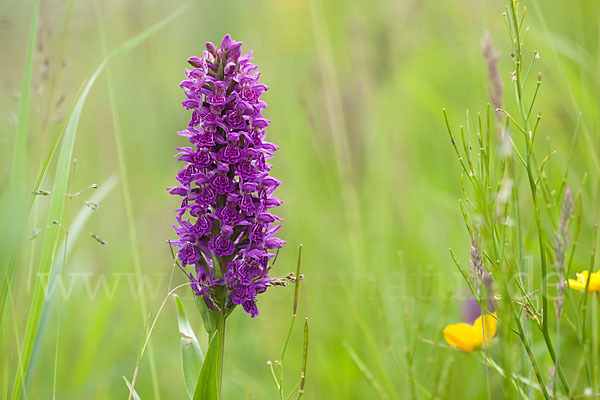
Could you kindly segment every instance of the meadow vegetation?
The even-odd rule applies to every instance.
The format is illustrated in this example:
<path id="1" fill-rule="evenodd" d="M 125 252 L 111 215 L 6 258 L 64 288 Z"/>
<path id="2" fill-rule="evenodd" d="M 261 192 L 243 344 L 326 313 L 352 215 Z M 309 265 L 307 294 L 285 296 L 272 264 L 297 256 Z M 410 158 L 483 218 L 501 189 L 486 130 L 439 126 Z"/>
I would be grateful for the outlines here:
<path id="1" fill-rule="evenodd" d="M 167 240 L 176 240 L 174 210 L 181 205 L 168 192 L 181 165 L 172 154 L 187 141 L 176 134 L 191 117 L 181 105 L 185 61 L 228 33 L 253 53 L 267 91 L 268 140 L 279 145 L 270 173 L 282 182 L 276 196 L 284 201 L 276 213 L 285 220 L 278 236 L 288 242 L 278 253 L 272 275 L 298 274 L 298 247 L 302 244 L 302 280 L 298 289 L 275 287 L 259 297 L 256 319 L 237 309 L 228 317 L 222 399 L 285 399 L 306 369 L 303 399 L 595 398 L 600 392 L 600 278 L 596 273 L 600 162 L 599 3 L 528 0 L 526 4 L 505 0 L 432 1 L 262 1 L 204 2 L 31 0 L 0 3 L 0 44 L 3 51 L 0 118 L 3 128 L 0 138 L 0 256 L 0 396 L 4 398 L 108 399 L 128 397 L 132 381 L 138 398 L 186 399 L 198 370 L 182 372 L 182 352 L 199 347 L 207 357 L 209 338 L 187 278 L 179 270 Z M 473 326 L 458 325 L 472 306 L 482 317 Z M 310 327 L 306 353 L 305 317 Z"/>

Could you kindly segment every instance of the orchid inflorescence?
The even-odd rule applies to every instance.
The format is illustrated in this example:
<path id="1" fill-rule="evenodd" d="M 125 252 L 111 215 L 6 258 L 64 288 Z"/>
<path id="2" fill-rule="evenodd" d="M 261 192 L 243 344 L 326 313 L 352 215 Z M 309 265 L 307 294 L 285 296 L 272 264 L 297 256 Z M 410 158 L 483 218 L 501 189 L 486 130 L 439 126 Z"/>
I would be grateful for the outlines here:
<path id="1" fill-rule="evenodd" d="M 172 243 L 180 248 L 178 258 L 183 267 L 192 266 L 192 271 L 188 273 L 195 294 L 201 296 L 210 310 L 217 309 L 226 316 L 237 304 L 253 317 L 258 315 L 256 295 L 265 291 L 274 281 L 269 275 L 269 262 L 275 255 L 268 250 L 279 249 L 285 242 L 274 236 L 283 220 L 269 211 L 283 202 L 272 195 L 281 182 L 268 174 L 272 166 L 266 162 L 279 147 L 265 140 L 265 128 L 271 123 L 261 115 L 267 104 L 259 98 L 269 88 L 259 82 L 260 73 L 252 62 L 251 52 L 241 55 L 241 42 L 234 41 L 226 34 L 219 48 L 208 41 L 202 58 L 192 57 L 187 60 L 192 69 L 186 69 L 186 79 L 179 85 L 184 89 L 186 98 L 181 104 L 193 113 L 187 128 L 177 134 L 190 139 L 191 147 L 178 147 L 178 159 L 186 164 L 176 177 L 180 185 L 169 188 L 171 194 L 184 197 L 178 211 L 175 229 L 180 239 Z"/>

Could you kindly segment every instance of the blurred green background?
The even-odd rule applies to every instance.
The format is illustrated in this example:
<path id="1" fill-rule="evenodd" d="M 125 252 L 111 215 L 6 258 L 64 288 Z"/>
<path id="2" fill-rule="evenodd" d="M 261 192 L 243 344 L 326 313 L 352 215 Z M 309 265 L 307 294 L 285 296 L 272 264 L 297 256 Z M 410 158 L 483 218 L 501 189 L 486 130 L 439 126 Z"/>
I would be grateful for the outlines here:
<path id="1" fill-rule="evenodd" d="M 277 212 L 286 220 L 280 235 L 289 243 L 280 252 L 274 272 L 282 276 L 295 270 L 298 243 L 304 244 L 299 316 L 310 318 L 310 339 L 305 399 L 379 399 L 378 384 L 393 398 L 407 398 L 406 341 L 415 359 L 415 380 L 427 391 L 442 398 L 477 398 L 485 396 L 485 367 L 472 357 L 422 341 L 442 342 L 443 325 L 457 322 L 467 290 L 447 251 L 451 246 L 466 263 L 470 241 L 456 200 L 461 196 L 460 170 L 445 130 L 441 109 L 447 107 L 454 127 L 464 121 L 464 110 L 483 111 L 488 100 L 486 63 L 481 53 L 481 40 L 488 31 L 495 47 L 501 51 L 500 65 L 507 109 L 511 107 L 509 40 L 501 14 L 506 3 L 498 0 L 390 0 L 382 1 L 330 0 L 235 0 L 219 2 L 192 1 L 179 17 L 109 67 L 127 167 L 128 186 L 116 185 L 84 227 L 108 242 L 107 247 L 82 234 L 64 268 L 65 282 L 74 284 L 69 297 L 53 304 L 27 394 L 30 399 L 51 398 L 56 370 L 56 399 L 121 399 L 129 394 L 121 376 L 132 377 L 148 311 L 153 319 L 168 290 L 186 279 L 175 269 L 166 240 L 175 236 L 172 228 L 177 201 L 166 192 L 180 166 L 172 154 L 185 141 L 175 133 L 185 128 L 189 115 L 180 105 L 187 56 L 200 55 L 206 41 L 217 42 L 227 32 L 253 51 L 264 83 L 268 84 L 266 117 L 272 121 L 267 138 L 281 147 L 272 161 L 274 174 L 284 183 L 277 193 L 284 203 Z M 579 117 L 582 134 L 570 178 L 576 187 L 585 173 L 598 174 L 599 25 L 600 2 L 544 0 L 528 2 L 529 48 L 539 47 L 544 83 L 538 104 L 544 108 L 542 151 L 557 150 L 548 173 L 564 170 L 570 140 Z M 103 58 L 94 2 L 42 0 L 35 58 L 29 138 L 32 184 L 82 83 L 89 78 Z M 277 288 L 260 297 L 260 316 L 253 320 L 237 310 L 228 322 L 224 399 L 270 399 L 278 396 L 266 361 L 279 358 L 291 316 L 293 288 Z M 0 85 L 0 182 L 8 182 L 19 94 L 32 11 L 31 0 L 0 2 Z M 105 74 L 97 80 L 85 105 L 76 141 L 72 193 L 121 175 Z M 135 387 L 143 399 L 185 399 L 174 301 L 169 299 L 151 336 L 153 354 L 145 353 Z M 184 1 L 99 1 L 109 51 L 182 6 Z M 27 315 L 41 237 L 25 245 L 17 262 L 13 320 L 5 331 L 1 357 L 15 362 Z M 297 323 L 284 367 L 288 389 L 299 376 L 302 350 L 302 325 Z M 207 341 L 189 289 L 178 291 L 203 346 Z M 49 199 L 39 197 L 26 232 L 44 227 Z M 91 190 L 67 201 L 65 228 L 92 194 Z M 137 243 L 130 241 L 123 191 L 131 195 Z M 139 297 L 136 293 L 134 254 L 138 249 L 145 285 Z M 3 395 L 9 391 L 15 371 L 1 371 Z M 594 215 L 584 214 L 583 243 Z M 576 270 L 588 260 L 587 251 L 576 257 Z M 41 187 L 52 188 L 52 171 Z M 150 365 L 152 357 L 157 371 L 154 385 Z M 55 355 L 58 326 L 60 330 L 56 368 Z"/>

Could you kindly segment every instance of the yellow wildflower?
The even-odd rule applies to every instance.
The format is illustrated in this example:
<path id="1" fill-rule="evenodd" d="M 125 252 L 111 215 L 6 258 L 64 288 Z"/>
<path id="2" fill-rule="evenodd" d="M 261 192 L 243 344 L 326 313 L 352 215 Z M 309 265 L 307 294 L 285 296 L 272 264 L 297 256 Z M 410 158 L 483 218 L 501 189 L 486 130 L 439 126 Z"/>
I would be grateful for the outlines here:
<path id="1" fill-rule="evenodd" d="M 496 333 L 497 327 L 496 312 L 492 315 L 479 316 L 472 325 L 465 323 L 452 324 L 447 326 L 443 331 L 445 339 L 448 344 L 468 353 L 480 348 L 485 344 L 488 345 Z M 485 341 L 484 339 L 485 332 Z"/>
<path id="2" fill-rule="evenodd" d="M 588 280 L 589 271 L 583 271 L 580 273 L 576 273 L 577 280 L 571 279 L 568 280 L 569 287 L 575 290 L 584 291 Z M 600 292 L 600 271 L 598 272 L 593 272 L 589 278 L 589 282 L 588 291 L 590 293 L 596 292 Z"/>

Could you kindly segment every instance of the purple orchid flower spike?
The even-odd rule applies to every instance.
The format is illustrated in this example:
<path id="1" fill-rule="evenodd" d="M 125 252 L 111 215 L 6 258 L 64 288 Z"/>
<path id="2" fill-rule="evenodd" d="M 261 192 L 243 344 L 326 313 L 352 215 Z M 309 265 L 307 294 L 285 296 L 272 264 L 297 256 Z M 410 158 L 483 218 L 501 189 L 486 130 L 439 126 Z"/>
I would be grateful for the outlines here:
<path id="1" fill-rule="evenodd" d="M 191 57 L 187 60 L 192 69 L 185 70 L 186 79 L 179 85 L 185 91 L 184 108 L 191 111 L 191 118 L 187 129 L 177 133 L 190 141 L 191 147 L 176 147 L 178 160 L 186 163 L 176 177 L 179 185 L 168 189 L 172 195 L 183 197 L 181 205 L 177 210 L 177 223 L 175 230 L 180 239 L 172 243 L 180 248 L 178 258 L 188 274 L 193 290 L 206 304 L 209 310 L 216 310 L 226 317 L 238 304 L 253 317 L 258 315 L 256 294 L 263 293 L 273 280 L 269 276 L 269 260 L 275 255 L 268 250 L 278 249 L 286 242 L 274 236 L 280 227 L 281 219 L 270 212 L 282 201 L 272 195 L 281 182 L 270 175 L 271 166 L 264 161 L 271 158 L 278 147 L 265 141 L 265 129 L 271 123 L 261 114 L 267 104 L 259 99 L 269 88 L 259 82 L 259 74 L 250 54 L 241 55 L 241 44 L 225 34 L 219 47 L 208 41 L 202 57 Z"/>

